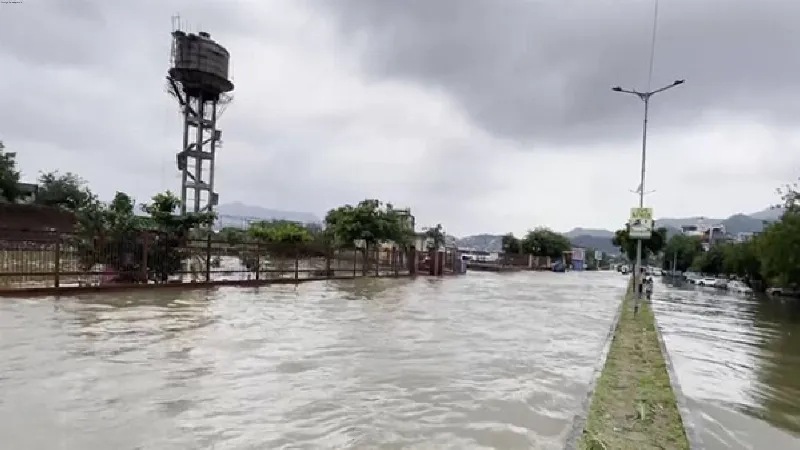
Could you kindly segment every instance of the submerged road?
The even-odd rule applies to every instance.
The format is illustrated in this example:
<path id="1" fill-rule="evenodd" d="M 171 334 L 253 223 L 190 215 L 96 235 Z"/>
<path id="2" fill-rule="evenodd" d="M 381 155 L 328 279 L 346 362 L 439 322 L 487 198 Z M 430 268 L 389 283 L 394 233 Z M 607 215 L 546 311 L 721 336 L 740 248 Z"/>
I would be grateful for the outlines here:
<path id="1" fill-rule="evenodd" d="M 693 412 L 703 441 L 708 450 L 735 449 L 750 449 L 791 450 L 800 448 L 800 302 L 793 300 L 784 301 L 736 295 L 698 287 L 674 288 L 658 285 L 654 298 L 654 308 L 683 391 Z"/>
<path id="2" fill-rule="evenodd" d="M 338 281 L 252 289 L 224 288 L 211 291 L 139 293 L 55 299 L 5 299 L 0 304 L 0 437 L 4 448 L 25 450 L 242 449 L 319 448 L 561 449 L 574 416 L 578 411 L 627 279 L 615 273 L 471 273 L 464 277 Z"/>

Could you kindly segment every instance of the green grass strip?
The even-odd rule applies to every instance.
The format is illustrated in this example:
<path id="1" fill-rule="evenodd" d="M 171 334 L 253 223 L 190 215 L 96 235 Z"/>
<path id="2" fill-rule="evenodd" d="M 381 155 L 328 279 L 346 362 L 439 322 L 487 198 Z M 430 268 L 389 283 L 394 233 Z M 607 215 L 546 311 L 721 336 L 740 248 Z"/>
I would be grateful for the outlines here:
<path id="1" fill-rule="evenodd" d="M 634 295 L 630 288 L 625 297 L 623 308 L 604 367 L 594 391 L 585 428 L 578 445 L 580 449 L 597 450 L 690 449 L 659 342 L 653 314 L 649 304 L 643 303 L 637 315 L 633 313 Z"/>

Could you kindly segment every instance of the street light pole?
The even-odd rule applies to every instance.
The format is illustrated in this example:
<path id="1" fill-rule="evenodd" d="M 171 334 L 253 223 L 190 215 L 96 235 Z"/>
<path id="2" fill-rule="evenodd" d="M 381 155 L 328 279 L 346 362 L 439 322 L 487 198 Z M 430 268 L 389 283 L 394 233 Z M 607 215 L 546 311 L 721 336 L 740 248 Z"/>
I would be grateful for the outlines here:
<path id="1" fill-rule="evenodd" d="M 618 86 L 612 88 L 613 91 L 635 95 L 644 102 L 644 111 L 641 154 L 641 166 L 640 183 L 638 191 L 639 195 L 639 209 L 644 207 L 646 165 L 647 137 L 649 113 L 649 103 L 652 96 L 654 95 L 685 83 L 685 80 L 677 80 L 670 84 L 655 90 L 647 92 L 641 92 L 634 90 L 627 90 Z M 642 262 L 643 240 L 638 238 L 636 260 L 634 268 L 634 277 L 636 293 L 637 293 L 635 307 L 637 309 L 642 296 L 641 282 L 642 272 L 641 268 Z"/>

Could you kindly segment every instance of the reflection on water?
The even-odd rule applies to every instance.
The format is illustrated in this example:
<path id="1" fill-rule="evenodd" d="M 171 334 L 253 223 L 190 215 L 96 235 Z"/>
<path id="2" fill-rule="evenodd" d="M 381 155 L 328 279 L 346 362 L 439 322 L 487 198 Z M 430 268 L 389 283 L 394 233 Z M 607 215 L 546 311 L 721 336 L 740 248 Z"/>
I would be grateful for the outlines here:
<path id="1" fill-rule="evenodd" d="M 709 448 L 762 448 L 769 441 L 771 449 L 800 448 L 800 302 L 741 296 L 698 287 L 665 287 L 657 291 L 654 301 L 659 322 L 683 389 L 700 419 L 698 425 Z"/>
<path id="2" fill-rule="evenodd" d="M 626 280 L 618 275 L 526 273 L 522 274 L 475 274 L 449 279 L 363 279 L 253 288 L 223 288 L 210 291 L 142 293 L 61 299 L 13 300 L 0 302 L 0 434 L 5 449 L 153 449 L 404 448 L 559 448 L 581 401 Z"/>

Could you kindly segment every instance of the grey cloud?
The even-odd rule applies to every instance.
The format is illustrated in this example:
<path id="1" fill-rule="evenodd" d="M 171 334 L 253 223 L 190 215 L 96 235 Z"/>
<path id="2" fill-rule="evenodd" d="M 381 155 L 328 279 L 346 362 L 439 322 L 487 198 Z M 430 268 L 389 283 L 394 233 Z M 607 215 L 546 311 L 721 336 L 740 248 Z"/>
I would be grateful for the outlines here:
<path id="1" fill-rule="evenodd" d="M 608 89 L 616 84 L 645 90 L 649 57 L 653 1 L 635 0 L 598 1 L 450 0 L 412 0 L 398 1 L 344 0 L 327 2 L 309 2 L 310 6 L 334 17 L 344 43 L 363 49 L 362 67 L 371 77 L 409 80 L 448 93 L 478 125 L 496 135 L 523 141 L 527 144 L 580 144 L 590 139 L 627 138 L 636 132 L 642 108 L 636 98 L 622 98 Z M 800 33 L 795 21 L 800 17 L 800 2 L 789 0 L 662 0 L 653 88 L 683 77 L 688 80 L 686 86 L 657 98 L 652 108 L 658 127 L 683 127 L 696 123 L 704 112 L 715 110 L 758 113 L 775 122 L 789 123 L 786 118 L 798 114 L 799 86 L 797 58 L 793 57 Z"/>

